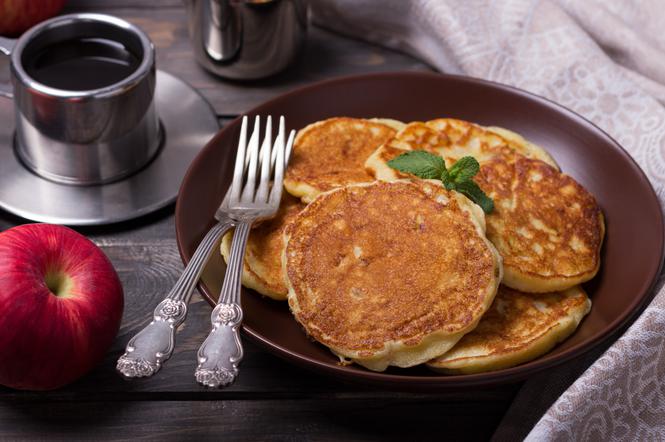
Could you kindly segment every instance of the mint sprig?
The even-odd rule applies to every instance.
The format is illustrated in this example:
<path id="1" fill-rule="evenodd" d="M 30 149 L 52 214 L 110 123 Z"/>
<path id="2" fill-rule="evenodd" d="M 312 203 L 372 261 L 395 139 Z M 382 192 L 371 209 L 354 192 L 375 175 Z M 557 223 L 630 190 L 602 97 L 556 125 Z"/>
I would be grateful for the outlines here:
<path id="1" fill-rule="evenodd" d="M 492 199 L 486 195 L 478 185 L 470 179 L 457 184 L 455 189 L 468 197 L 482 208 L 484 212 L 488 214 L 492 212 L 494 208 L 494 203 Z"/>
<path id="2" fill-rule="evenodd" d="M 421 150 L 407 151 L 387 162 L 388 166 L 401 172 L 412 174 L 420 178 L 441 180 L 447 190 L 455 190 L 465 195 L 482 208 L 485 213 L 491 213 L 494 207 L 493 202 L 472 179 L 480 170 L 479 164 L 475 158 L 468 156 L 459 159 L 447 170 L 444 160 L 440 156 Z"/>
<path id="3" fill-rule="evenodd" d="M 394 158 L 389 161 L 388 165 L 393 168 L 403 172 L 410 173 L 424 179 L 442 179 L 442 174 L 447 172 L 443 158 L 425 151 L 418 150 L 409 151 Z"/>

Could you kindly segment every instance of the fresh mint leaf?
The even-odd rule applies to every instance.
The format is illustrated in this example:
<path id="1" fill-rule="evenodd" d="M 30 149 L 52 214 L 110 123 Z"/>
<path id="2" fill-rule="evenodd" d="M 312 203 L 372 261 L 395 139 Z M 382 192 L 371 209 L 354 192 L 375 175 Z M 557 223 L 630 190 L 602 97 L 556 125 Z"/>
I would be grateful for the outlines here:
<path id="1" fill-rule="evenodd" d="M 454 190 L 455 186 L 455 182 L 454 181 L 451 177 L 448 170 L 444 170 L 440 178 L 444 185 L 444 187 L 448 190 Z"/>
<path id="2" fill-rule="evenodd" d="M 468 197 L 475 203 L 481 207 L 485 213 L 490 213 L 494 210 L 494 205 L 493 200 L 486 195 L 483 191 L 475 182 L 471 180 L 467 180 L 460 183 L 456 183 L 456 190 Z"/>
<path id="3" fill-rule="evenodd" d="M 399 171 L 412 174 L 424 179 L 442 179 L 442 175 L 446 170 L 444 161 L 441 157 L 422 150 L 415 150 L 406 152 L 387 162 L 388 166 Z"/>
<path id="4" fill-rule="evenodd" d="M 469 180 L 479 172 L 480 168 L 478 161 L 474 157 L 470 156 L 466 156 L 461 158 L 450 168 L 449 173 L 450 176 L 455 183 L 461 183 Z"/>
<path id="5" fill-rule="evenodd" d="M 485 213 L 491 213 L 494 207 L 493 202 L 472 179 L 480 170 L 479 162 L 471 156 L 462 157 L 448 170 L 443 159 L 439 156 L 422 150 L 409 151 L 394 158 L 387 163 L 389 167 L 425 179 L 440 179 L 447 190 L 455 190 L 465 195 L 482 208 Z"/>

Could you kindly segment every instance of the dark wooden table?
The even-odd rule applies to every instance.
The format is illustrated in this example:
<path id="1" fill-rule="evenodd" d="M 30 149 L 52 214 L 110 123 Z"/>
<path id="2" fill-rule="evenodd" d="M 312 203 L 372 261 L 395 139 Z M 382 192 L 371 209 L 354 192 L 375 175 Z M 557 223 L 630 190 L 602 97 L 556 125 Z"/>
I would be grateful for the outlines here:
<path id="1" fill-rule="evenodd" d="M 74 384 L 54 392 L 42 393 L 20 392 L 0 387 L 0 439 L 155 439 L 308 440 L 336 439 L 341 440 L 486 439 L 491 435 L 515 395 L 519 385 L 443 394 L 413 394 L 368 388 L 364 386 L 344 383 L 291 365 L 245 341 L 246 354 L 237 383 L 225 390 L 212 391 L 201 388 L 194 382 L 195 353 L 208 331 L 210 307 L 198 294 L 194 295 L 187 323 L 179 330 L 177 350 L 164 369 L 151 379 L 126 382 L 115 373 L 114 367 L 129 338 L 148 322 L 152 309 L 170 288 L 183 268 L 176 246 L 173 210 L 172 206 L 154 214 L 128 223 L 79 230 L 95 241 L 111 259 L 122 280 L 125 291 L 125 310 L 119 335 L 102 365 Z M 95 11 L 116 15 L 138 25 L 148 33 L 156 45 L 158 68 L 181 77 L 201 91 L 214 107 L 222 125 L 239 114 L 276 95 L 314 81 L 349 74 L 393 70 L 430 70 L 427 66 L 405 55 L 336 35 L 315 27 L 311 28 L 305 51 L 300 59 L 284 73 L 270 79 L 248 83 L 223 81 L 207 74 L 194 61 L 187 36 L 185 11 L 180 0 L 70 0 L 66 12 Z M 26 221 L 0 211 L 0 231 Z"/>

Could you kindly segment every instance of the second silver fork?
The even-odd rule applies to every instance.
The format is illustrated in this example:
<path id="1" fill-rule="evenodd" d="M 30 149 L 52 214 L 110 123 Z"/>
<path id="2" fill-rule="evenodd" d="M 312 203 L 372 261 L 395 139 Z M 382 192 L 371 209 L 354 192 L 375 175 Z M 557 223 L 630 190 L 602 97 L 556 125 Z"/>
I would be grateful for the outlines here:
<path id="1" fill-rule="evenodd" d="M 125 353 L 117 361 L 117 371 L 127 378 L 148 377 L 154 375 L 170 357 L 174 351 L 176 330 L 185 320 L 189 301 L 206 263 L 222 235 L 237 223 L 228 217 L 222 209 L 231 197 L 232 185 L 226 193 L 222 203 L 215 214 L 216 223 L 203 238 L 183 273 L 167 296 L 155 308 L 152 321 L 128 342 Z M 242 176 L 251 162 L 251 152 L 246 150 L 247 128 L 247 117 L 243 117 L 236 161 L 236 168 L 242 167 Z M 271 121 L 269 116 L 266 134 L 269 143 L 263 142 L 270 149 Z M 274 167 L 277 151 L 273 150 L 268 156 L 270 167 Z M 287 148 L 282 164 L 288 163 L 292 143 L 287 143 Z M 257 116 L 254 133 L 252 135 L 258 144 L 258 131 L 259 121 Z M 284 123 L 283 116 L 280 120 L 280 135 L 284 138 Z M 238 158 L 244 159 L 239 166 Z M 263 159 L 265 150 L 260 155 Z M 237 174 L 234 169 L 234 179 Z"/>
<path id="2" fill-rule="evenodd" d="M 254 221 L 270 217 L 277 212 L 281 199 L 285 167 L 294 139 L 295 131 L 290 132 L 288 140 L 285 140 L 284 119 L 280 119 L 279 133 L 271 147 L 271 121 L 269 117 L 263 142 L 259 152 L 259 136 L 260 122 L 257 116 L 252 135 L 247 146 L 241 141 L 245 139 L 242 133 L 237 153 L 233 180 L 229 193 L 220 207 L 219 214 L 232 220 L 236 225 L 225 276 L 218 302 L 211 315 L 212 330 L 198 351 L 198 364 L 195 374 L 196 380 L 204 386 L 217 387 L 228 385 L 234 381 L 238 374 L 238 365 L 244 355 L 239 333 L 239 329 L 243 318 L 243 313 L 240 301 L 241 280 L 246 244 L 251 226 Z M 245 148 L 248 152 L 249 162 L 245 162 Z"/>

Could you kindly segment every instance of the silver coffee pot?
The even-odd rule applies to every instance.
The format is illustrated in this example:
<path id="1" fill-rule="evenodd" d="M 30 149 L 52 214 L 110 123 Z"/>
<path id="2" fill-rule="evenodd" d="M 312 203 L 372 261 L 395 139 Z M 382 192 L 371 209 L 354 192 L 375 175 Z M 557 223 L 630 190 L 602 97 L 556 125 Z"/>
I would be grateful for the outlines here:
<path id="1" fill-rule="evenodd" d="M 206 69 L 214 74 L 231 79 L 256 79 L 266 77 L 281 71 L 294 59 L 304 42 L 308 23 L 307 0 L 184 0 L 187 6 L 189 34 L 197 61 Z"/>

